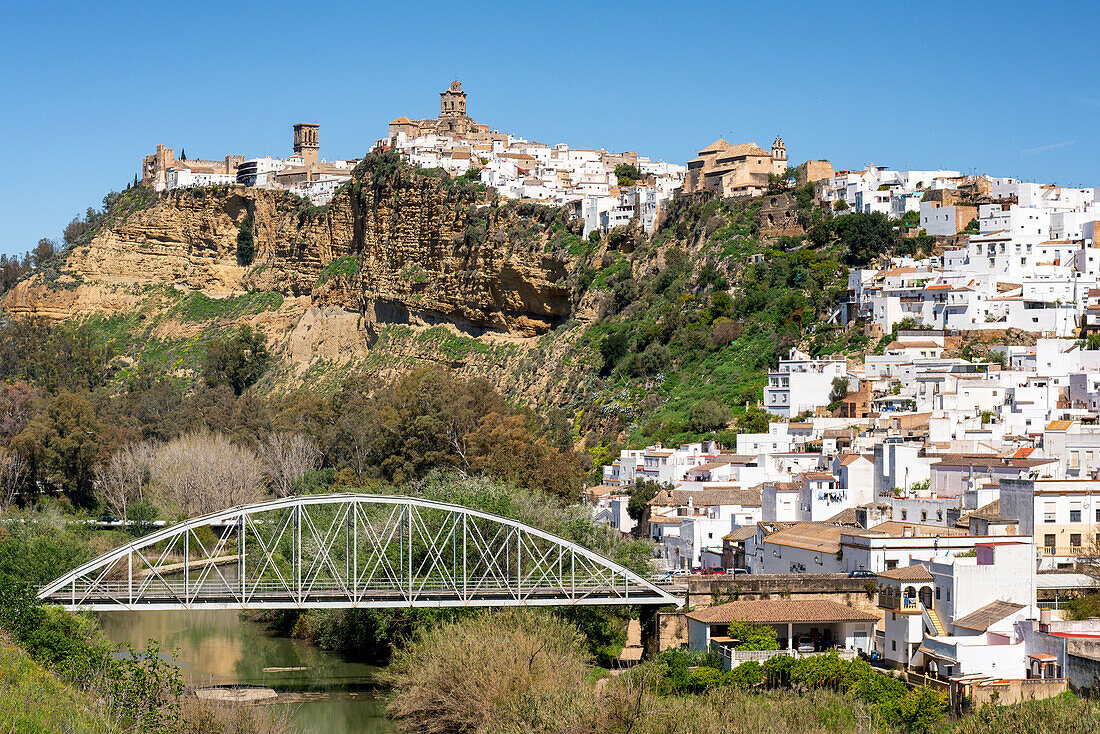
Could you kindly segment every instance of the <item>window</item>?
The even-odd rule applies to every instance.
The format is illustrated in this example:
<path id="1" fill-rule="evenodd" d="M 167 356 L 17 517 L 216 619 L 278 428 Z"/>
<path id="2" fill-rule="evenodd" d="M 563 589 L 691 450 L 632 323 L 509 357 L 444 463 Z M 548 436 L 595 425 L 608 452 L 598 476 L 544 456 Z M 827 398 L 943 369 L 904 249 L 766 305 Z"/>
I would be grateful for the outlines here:
<path id="1" fill-rule="evenodd" d="M 935 588 L 935 598 L 940 600 L 941 596 L 941 589 L 938 585 Z"/>
<path id="2" fill-rule="evenodd" d="M 946 589 L 946 601 L 950 602 L 951 600 L 951 593 L 950 589 Z"/>
<path id="3" fill-rule="evenodd" d="M 891 643 L 891 647 L 892 651 L 896 651 L 897 649 L 896 640 L 892 640 Z"/>
<path id="4" fill-rule="evenodd" d="M 923 522 L 927 520 L 927 511 L 923 510 L 921 512 L 921 521 Z"/>
<path id="5" fill-rule="evenodd" d="M 1055 534 L 1044 534 L 1044 548 L 1046 548 L 1048 553 L 1052 553 L 1055 546 Z"/>
<path id="6" fill-rule="evenodd" d="M 907 519 L 907 510 L 902 508 L 901 513 L 901 518 L 903 521 Z"/>
<path id="7" fill-rule="evenodd" d="M 941 510 L 937 510 L 937 521 L 942 521 L 943 519 L 943 511 Z"/>
<path id="8" fill-rule="evenodd" d="M 887 560 L 885 564 L 887 570 L 893 570 L 897 568 L 898 562 L 897 560 Z"/>
<path id="9" fill-rule="evenodd" d="M 1075 523 L 1081 522 L 1082 518 L 1080 509 L 1070 509 L 1070 522 Z"/>
<path id="10" fill-rule="evenodd" d="M 1070 547 L 1078 550 L 1081 546 L 1081 534 L 1077 533 L 1070 535 Z"/>
<path id="11" fill-rule="evenodd" d="M 1044 522 L 1056 522 L 1056 504 L 1053 502 L 1044 502 Z"/>

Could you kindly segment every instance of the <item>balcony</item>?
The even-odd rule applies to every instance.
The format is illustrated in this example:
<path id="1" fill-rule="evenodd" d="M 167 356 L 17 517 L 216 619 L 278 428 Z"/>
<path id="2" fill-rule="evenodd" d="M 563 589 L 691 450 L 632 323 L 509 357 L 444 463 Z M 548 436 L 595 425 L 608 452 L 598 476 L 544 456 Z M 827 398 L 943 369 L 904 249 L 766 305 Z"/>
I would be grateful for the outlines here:
<path id="1" fill-rule="evenodd" d="M 1080 556 L 1086 553 L 1086 549 L 1080 545 L 1071 545 L 1067 546 L 1043 546 L 1042 550 L 1043 556 L 1050 557 L 1058 556 L 1061 557 L 1075 557 Z"/>
<path id="2" fill-rule="evenodd" d="M 913 598 L 884 595 L 880 594 L 878 604 L 879 608 L 903 612 L 904 613 L 918 613 L 922 611 L 922 605 L 919 599 L 914 597 Z"/>

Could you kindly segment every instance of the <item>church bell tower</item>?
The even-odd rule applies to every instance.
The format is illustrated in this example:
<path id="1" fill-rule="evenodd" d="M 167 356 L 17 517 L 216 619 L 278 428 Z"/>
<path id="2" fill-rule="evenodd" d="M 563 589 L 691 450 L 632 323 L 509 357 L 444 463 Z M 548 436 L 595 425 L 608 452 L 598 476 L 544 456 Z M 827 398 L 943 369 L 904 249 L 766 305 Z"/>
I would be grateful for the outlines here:
<path id="1" fill-rule="evenodd" d="M 440 117 L 466 117 L 466 93 L 462 91 L 461 84 L 457 79 L 451 83 L 448 90 L 440 93 L 441 97 Z"/>
<path id="2" fill-rule="evenodd" d="M 294 125 L 294 154 L 302 157 L 304 163 L 308 166 L 317 164 L 319 159 L 319 124 L 299 123 Z"/>

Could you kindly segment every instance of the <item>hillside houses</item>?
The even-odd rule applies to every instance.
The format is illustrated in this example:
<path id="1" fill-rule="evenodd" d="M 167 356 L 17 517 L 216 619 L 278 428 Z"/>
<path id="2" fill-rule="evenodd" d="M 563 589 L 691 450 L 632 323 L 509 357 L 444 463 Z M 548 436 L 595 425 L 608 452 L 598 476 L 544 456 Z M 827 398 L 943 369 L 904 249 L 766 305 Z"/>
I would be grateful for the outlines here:
<path id="1" fill-rule="evenodd" d="M 525 199 L 547 204 L 572 207 L 573 214 L 584 222 L 583 237 L 595 232 L 606 232 L 615 227 L 636 225 L 647 233 L 653 231 L 662 208 L 685 182 L 686 166 L 653 160 L 636 152 L 612 153 L 602 149 L 574 148 L 565 143 L 550 145 L 495 130 L 468 117 L 462 84 L 456 80 L 441 96 L 439 117 L 413 120 L 403 115 L 389 123 L 388 136 L 375 142 L 375 149 L 397 149 L 411 164 L 424 169 L 440 169 L 455 177 L 474 171 L 482 184 L 494 188 L 500 196 L 511 199 Z M 640 177 L 620 179 L 614 171 L 623 165 Z"/>

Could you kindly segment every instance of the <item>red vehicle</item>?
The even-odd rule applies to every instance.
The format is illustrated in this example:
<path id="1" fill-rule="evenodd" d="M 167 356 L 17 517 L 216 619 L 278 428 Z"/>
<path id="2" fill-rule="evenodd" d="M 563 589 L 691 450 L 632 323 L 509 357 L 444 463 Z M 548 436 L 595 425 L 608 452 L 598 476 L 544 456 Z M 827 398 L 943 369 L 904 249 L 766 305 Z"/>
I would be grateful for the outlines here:
<path id="1" fill-rule="evenodd" d="M 701 567 L 692 567 L 690 571 L 691 575 L 706 575 L 706 570 Z"/>
<path id="2" fill-rule="evenodd" d="M 706 572 L 709 575 L 725 575 L 728 573 L 724 567 L 709 567 Z"/>

